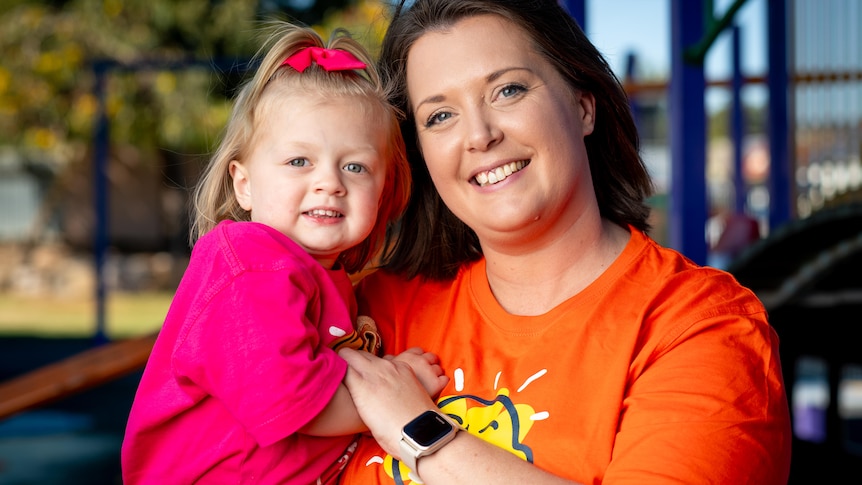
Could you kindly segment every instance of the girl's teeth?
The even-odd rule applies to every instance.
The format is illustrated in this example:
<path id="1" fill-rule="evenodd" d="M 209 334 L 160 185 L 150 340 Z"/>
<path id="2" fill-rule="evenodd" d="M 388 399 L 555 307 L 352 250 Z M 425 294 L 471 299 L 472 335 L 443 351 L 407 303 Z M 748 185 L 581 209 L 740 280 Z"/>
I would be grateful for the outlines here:
<path id="1" fill-rule="evenodd" d="M 339 215 L 336 211 L 328 210 L 313 210 L 308 213 L 312 216 L 323 217 L 335 217 Z"/>

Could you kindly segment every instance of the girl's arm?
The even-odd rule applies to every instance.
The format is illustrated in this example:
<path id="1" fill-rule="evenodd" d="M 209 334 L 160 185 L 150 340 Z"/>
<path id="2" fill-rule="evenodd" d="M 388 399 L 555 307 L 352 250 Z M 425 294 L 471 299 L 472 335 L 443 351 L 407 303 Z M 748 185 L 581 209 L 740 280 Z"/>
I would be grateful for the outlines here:
<path id="1" fill-rule="evenodd" d="M 328 404 L 319 414 L 298 431 L 303 434 L 315 436 L 339 436 L 360 433 L 368 430 L 361 419 L 346 387 L 342 382 Z"/>

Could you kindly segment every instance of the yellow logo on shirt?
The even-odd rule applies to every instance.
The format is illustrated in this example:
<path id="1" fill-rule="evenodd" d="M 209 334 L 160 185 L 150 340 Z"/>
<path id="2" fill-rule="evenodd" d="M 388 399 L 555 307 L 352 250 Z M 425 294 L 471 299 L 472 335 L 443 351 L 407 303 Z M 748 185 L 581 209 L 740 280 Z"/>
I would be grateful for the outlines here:
<path id="1" fill-rule="evenodd" d="M 441 397 L 438 401 L 438 407 L 458 423 L 468 432 L 486 441 L 509 451 L 524 460 L 533 463 L 532 450 L 522 442 L 533 425 L 534 408 L 527 404 L 516 404 L 511 400 L 508 389 L 501 388 L 494 399 L 488 400 L 470 395 L 457 395 Z M 406 466 L 387 455 L 383 461 L 383 465 L 387 474 L 394 479 L 396 484 L 400 485 L 412 482 L 419 483 Z"/>

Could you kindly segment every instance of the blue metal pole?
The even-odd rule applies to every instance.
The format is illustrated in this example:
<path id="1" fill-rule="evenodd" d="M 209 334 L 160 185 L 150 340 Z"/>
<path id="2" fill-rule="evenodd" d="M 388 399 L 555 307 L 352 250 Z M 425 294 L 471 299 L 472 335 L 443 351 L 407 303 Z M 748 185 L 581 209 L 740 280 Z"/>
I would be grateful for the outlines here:
<path id="1" fill-rule="evenodd" d="M 770 160 L 769 192 L 770 196 L 770 206 L 769 223 L 771 230 L 791 220 L 793 202 L 791 188 L 793 183 L 790 151 L 791 141 L 790 122 L 788 112 L 788 97 L 789 83 L 787 26 L 789 17 L 787 7 L 787 0 L 768 0 L 767 6 L 768 68 L 767 80 L 769 96 L 768 125 Z"/>
<path id="2" fill-rule="evenodd" d="M 734 213 L 744 215 L 747 195 L 747 189 L 743 174 L 743 148 L 745 137 L 745 124 L 742 97 L 743 78 L 741 64 L 741 35 L 739 26 L 733 26 L 732 31 L 732 92 L 731 117 L 731 134 L 733 146 L 734 181 Z"/>
<path id="3" fill-rule="evenodd" d="M 105 309 L 106 289 L 104 274 L 104 266 L 108 245 L 108 180 L 107 173 L 109 141 L 109 123 L 106 110 L 105 93 L 105 85 L 107 73 L 109 69 L 107 63 L 98 62 L 94 65 L 95 85 L 95 94 L 98 104 L 98 115 L 94 138 L 94 210 L 95 214 L 94 241 L 94 247 L 96 318 L 96 329 L 94 338 L 97 343 L 102 343 L 108 341 L 105 330 Z"/>
<path id="4" fill-rule="evenodd" d="M 707 250 L 705 236 L 705 226 L 708 215 L 706 177 L 706 116 L 704 99 L 706 86 L 703 65 L 686 63 L 683 56 L 686 47 L 696 44 L 702 37 L 704 30 L 704 2 L 688 0 L 671 0 L 671 50 L 672 56 L 669 104 L 670 112 L 671 178 L 671 195 L 669 201 L 669 230 L 670 246 L 678 250 L 698 264 L 706 264 Z"/>
<path id="5" fill-rule="evenodd" d="M 626 57 L 626 62 L 625 81 L 633 83 L 635 82 L 637 73 L 637 57 L 633 52 L 629 52 Z M 637 100 L 637 96 L 630 96 L 629 99 L 632 115 L 636 125 L 640 128 L 640 105 Z"/>
<path id="6" fill-rule="evenodd" d="M 582 30 L 586 31 L 586 0 L 559 0 L 560 5 L 562 5 L 577 22 Z"/>

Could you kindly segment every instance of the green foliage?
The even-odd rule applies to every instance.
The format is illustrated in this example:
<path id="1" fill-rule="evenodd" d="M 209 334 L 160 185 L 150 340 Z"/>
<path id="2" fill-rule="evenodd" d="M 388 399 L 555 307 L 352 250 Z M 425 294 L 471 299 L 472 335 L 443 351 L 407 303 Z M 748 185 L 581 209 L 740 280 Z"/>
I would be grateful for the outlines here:
<path id="1" fill-rule="evenodd" d="M 207 60 L 226 58 L 246 59 L 253 52 L 255 4 L 247 2 L 224 2 L 204 0 L 133 0 L 74 0 L 66 2 L 20 2 L 4 7 L 0 14 L 3 35 L 0 42 L 0 145 L 11 145 L 23 153 L 61 165 L 83 156 L 89 149 L 100 100 L 96 97 L 94 63 L 110 59 L 117 67 L 128 66 L 108 73 L 104 91 L 113 142 L 175 150 L 205 150 L 226 118 L 226 101 L 213 86 L 220 84 L 219 73 L 206 64 Z M 204 63 L 197 67 L 185 69 L 182 62 L 190 58 Z M 150 63 L 151 69 L 133 70 L 143 62 Z M 161 68 L 169 62 L 180 69 Z"/>
<path id="2" fill-rule="evenodd" d="M 386 6 L 379 0 L 284 0 L 280 2 L 227 0 L 2 0 L 0 8 L 0 170 L 26 170 L 39 181 L 40 201 L 29 238 L 59 236 L 74 248 L 89 248 L 97 225 L 105 222 L 93 209 L 98 178 L 92 176 L 96 154 L 107 148 L 107 196 L 111 246 L 128 250 L 184 247 L 188 190 L 200 174 L 201 167 L 215 147 L 227 121 L 237 85 L 247 76 L 248 63 L 263 41 L 265 20 L 284 19 L 311 25 L 325 37 L 337 26 L 349 28 L 374 53 L 385 28 Z M 95 135 L 104 119 L 109 137 L 106 147 Z"/>
<path id="3" fill-rule="evenodd" d="M 357 2 L 349 0 L 316 1 L 306 8 L 307 1 L 147 0 L 83 0 L 5 1 L 0 11 L 0 146 L 10 146 L 30 160 L 38 159 L 58 169 L 77 160 L 86 160 L 92 150 L 93 132 L 102 100 L 109 119 L 112 145 L 130 145 L 147 154 L 164 151 L 197 154 L 211 151 L 229 114 L 231 94 L 245 73 L 244 64 L 258 49 L 260 21 L 275 18 L 286 18 L 317 26 L 327 18 L 345 19 L 341 10 Z M 108 61 L 109 70 L 104 72 L 103 101 L 96 89 L 96 63 Z M 352 21 L 361 22 L 364 18 L 353 7 Z M 379 2 L 361 2 L 369 11 L 368 3 L 379 6 Z"/>

